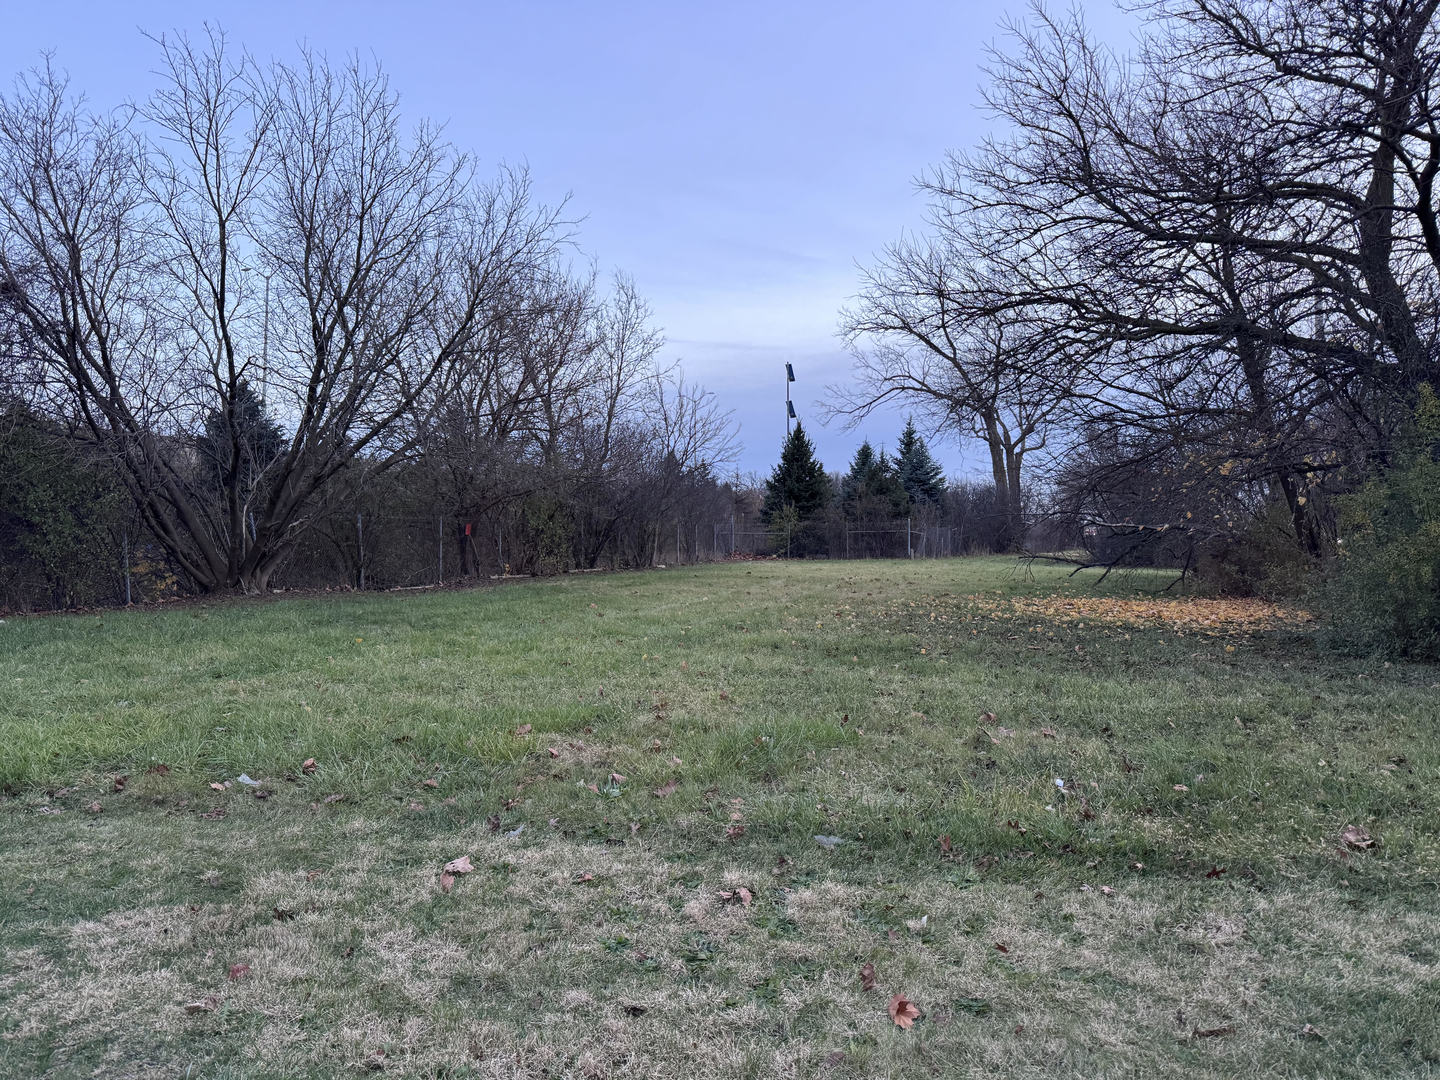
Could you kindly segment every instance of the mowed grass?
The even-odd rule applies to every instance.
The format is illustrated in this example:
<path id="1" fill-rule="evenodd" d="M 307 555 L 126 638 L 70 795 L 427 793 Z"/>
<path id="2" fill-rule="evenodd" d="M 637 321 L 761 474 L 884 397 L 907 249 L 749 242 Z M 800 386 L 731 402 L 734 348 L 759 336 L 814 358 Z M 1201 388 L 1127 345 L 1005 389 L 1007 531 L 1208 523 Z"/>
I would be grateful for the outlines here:
<path id="1" fill-rule="evenodd" d="M 1291 614 L 1198 599 L 1152 600 L 1169 578 L 1147 574 L 1105 582 L 983 558 L 919 563 L 757 563 L 561 579 L 462 592 L 274 600 L 4 621 L 0 633 L 0 1075 L 8 1077 L 836 1077 L 1400 1077 L 1440 1075 L 1440 669 L 1323 655 Z M 886 1013 L 895 992 L 915 1002 L 924 1017 L 904 1031 Z M 440 867 L 464 854 L 476 869 L 442 891 Z M 1339 837 L 1349 824 L 1369 830 L 1375 847 L 1348 848 Z"/>

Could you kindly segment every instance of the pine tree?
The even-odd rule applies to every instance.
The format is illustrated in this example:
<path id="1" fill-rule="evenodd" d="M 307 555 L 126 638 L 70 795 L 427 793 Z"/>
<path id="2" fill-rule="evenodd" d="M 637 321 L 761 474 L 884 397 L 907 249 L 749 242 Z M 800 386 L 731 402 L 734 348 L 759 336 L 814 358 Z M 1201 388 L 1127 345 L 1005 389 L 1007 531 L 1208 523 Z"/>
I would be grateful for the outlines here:
<path id="1" fill-rule="evenodd" d="M 831 483 L 822 465 L 815 457 L 813 445 L 804 432 L 802 424 L 798 422 L 783 445 L 781 457 L 766 485 L 766 493 L 762 509 L 762 517 L 768 523 L 785 508 L 792 508 L 800 521 L 816 516 L 828 503 L 831 495 Z"/>
<path id="2" fill-rule="evenodd" d="M 237 473 L 242 489 L 247 489 L 268 464 L 285 449 L 285 435 L 278 423 L 266 412 L 265 407 L 248 382 L 242 380 L 238 385 L 233 405 L 240 442 L 240 451 Z M 232 459 L 232 445 L 229 426 L 220 410 L 213 410 L 206 416 L 204 434 L 199 438 L 197 448 L 211 483 L 218 488 L 228 487 L 238 477 L 231 475 Z"/>
<path id="3" fill-rule="evenodd" d="M 847 515 L 854 517 L 885 514 L 898 515 L 904 512 L 908 498 L 898 479 L 894 465 L 884 452 L 877 456 L 867 439 L 858 449 L 841 486 L 842 498 Z"/>
<path id="4" fill-rule="evenodd" d="M 878 466 L 878 460 L 870 443 L 866 439 L 858 449 L 851 463 L 849 471 L 842 481 L 842 499 L 848 508 L 852 506 L 867 493 Z"/>
<path id="5" fill-rule="evenodd" d="M 918 506 L 929 505 L 938 506 L 943 498 L 945 486 L 943 471 L 938 463 L 932 457 L 911 418 L 907 420 L 906 426 L 900 437 L 896 465 L 899 480 L 912 503 Z"/>

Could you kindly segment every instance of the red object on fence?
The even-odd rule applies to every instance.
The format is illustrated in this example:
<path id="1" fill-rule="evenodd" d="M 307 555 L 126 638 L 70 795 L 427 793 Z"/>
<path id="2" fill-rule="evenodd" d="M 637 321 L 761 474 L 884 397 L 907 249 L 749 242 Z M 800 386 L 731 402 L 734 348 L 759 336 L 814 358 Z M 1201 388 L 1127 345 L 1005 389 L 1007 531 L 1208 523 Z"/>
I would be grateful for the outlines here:
<path id="1" fill-rule="evenodd" d="M 467 522 L 464 527 L 464 535 L 468 537 L 472 535 L 472 524 Z"/>

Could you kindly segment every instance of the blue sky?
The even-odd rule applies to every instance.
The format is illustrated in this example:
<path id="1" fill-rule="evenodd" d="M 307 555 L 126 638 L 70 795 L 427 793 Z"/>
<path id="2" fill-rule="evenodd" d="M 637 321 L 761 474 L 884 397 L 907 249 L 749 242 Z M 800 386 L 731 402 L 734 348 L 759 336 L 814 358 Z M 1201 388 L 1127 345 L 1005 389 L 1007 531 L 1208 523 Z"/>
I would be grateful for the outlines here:
<path id="1" fill-rule="evenodd" d="M 924 207 L 912 179 L 951 148 L 973 145 L 991 126 L 980 102 L 981 67 L 1003 17 L 1024 12 L 1018 0 L 846 2 L 584 3 L 542 0 L 445 4 L 255 2 L 236 6 L 133 0 L 129 2 L 12 5 L 0 43 L 0 71 L 5 77 L 31 65 L 47 49 L 96 106 L 145 95 L 154 84 L 155 50 L 140 32 L 199 31 L 207 18 L 260 58 L 291 56 L 300 41 L 336 56 L 355 50 L 374 56 L 389 73 L 410 115 L 444 121 L 451 139 L 486 163 L 527 163 L 543 198 L 570 196 L 583 221 L 580 244 L 603 268 L 625 269 L 650 301 L 669 341 L 666 354 L 718 395 L 741 423 L 742 471 L 768 472 L 784 435 L 783 363 L 795 364 L 797 406 L 828 468 L 842 469 L 862 438 L 893 446 L 904 416 L 893 412 L 875 417 L 854 433 L 822 425 L 816 404 L 826 385 L 846 379 L 850 361 L 835 335 L 838 310 L 857 287 L 857 265 L 921 219 Z M 985 467 L 974 447 L 941 437 L 931 446 L 953 476 Z M 1125 24 L 1106 2 L 1081 3 L 1092 26 L 1123 45 Z"/>

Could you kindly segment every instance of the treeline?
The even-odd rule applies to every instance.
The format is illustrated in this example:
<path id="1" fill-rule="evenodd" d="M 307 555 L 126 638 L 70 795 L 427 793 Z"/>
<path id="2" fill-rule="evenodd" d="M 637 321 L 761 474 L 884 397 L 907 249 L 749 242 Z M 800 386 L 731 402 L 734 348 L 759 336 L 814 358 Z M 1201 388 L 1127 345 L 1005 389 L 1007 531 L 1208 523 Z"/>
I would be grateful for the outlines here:
<path id="1" fill-rule="evenodd" d="M 947 481 L 911 419 L 898 437 L 894 457 L 883 449 L 877 452 L 867 438 L 857 450 L 846 472 L 830 474 L 816 457 L 813 444 L 798 421 L 783 445 L 780 459 L 760 494 L 759 518 L 765 529 L 765 550 L 794 557 L 860 558 L 869 557 L 932 557 L 1006 551 L 1013 518 L 1008 499 L 1000 499 L 992 485 L 963 480 Z"/>
<path id="2" fill-rule="evenodd" d="M 160 84 L 148 100 L 110 112 L 91 112 L 50 66 L 22 77 L 0 103 L 0 605 L 65 606 L 182 591 L 264 590 L 284 585 L 415 585 L 454 576 L 649 564 L 728 510 L 734 495 L 716 476 L 734 454 L 735 426 L 710 395 L 658 362 L 663 341 L 642 298 L 624 276 L 607 283 L 572 265 L 575 238 L 565 208 L 537 205 L 525 172 L 504 168 L 488 179 L 432 125 L 406 126 L 384 75 L 356 60 L 337 67 L 308 52 L 292 63 L 261 64 L 215 35 L 197 44 L 181 38 L 158 41 Z"/>
<path id="3" fill-rule="evenodd" d="M 998 493 L 1043 488 L 1047 514 L 1103 563 L 1156 562 L 1199 571 L 1214 587 L 1292 591 L 1318 588 L 1320 601 L 1337 603 L 1335 626 L 1365 627 L 1364 643 L 1424 653 L 1440 653 L 1440 507 L 1423 482 L 1438 451 L 1426 388 L 1440 386 L 1440 28 L 1440 6 L 1409 0 L 1147 0 L 1136 46 L 1122 57 L 1093 40 L 1078 10 L 1060 16 L 1037 3 L 994 56 L 985 93 L 997 125 L 993 138 L 950 154 L 922 180 L 931 205 L 928 230 L 891 246 L 870 270 L 845 320 L 860 378 L 834 395 L 837 409 L 860 417 L 884 400 L 900 399 L 989 447 Z"/>

